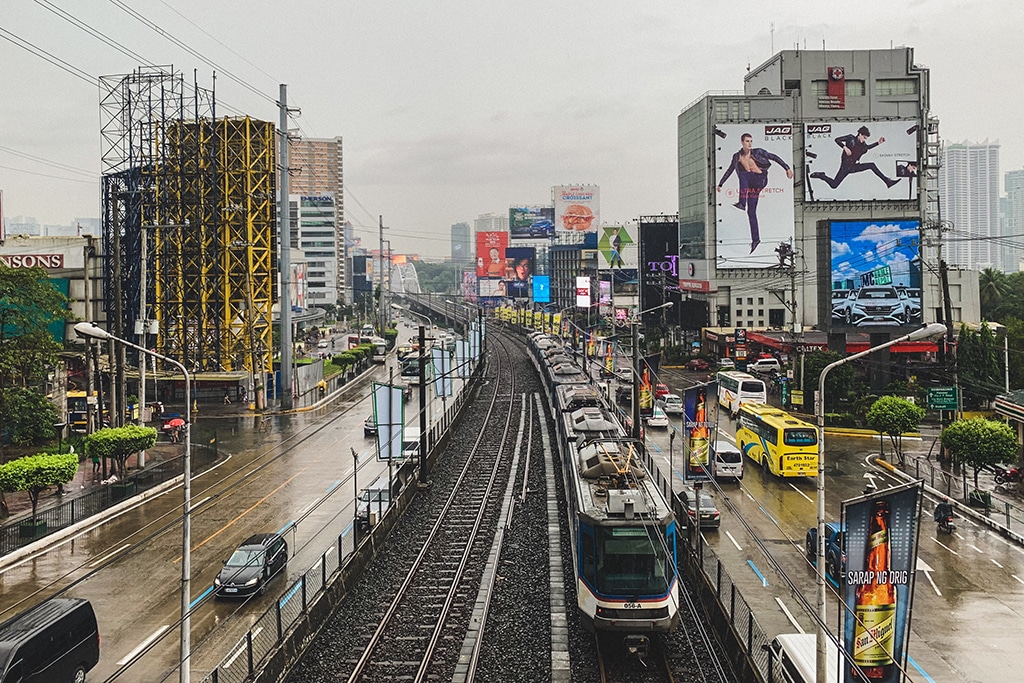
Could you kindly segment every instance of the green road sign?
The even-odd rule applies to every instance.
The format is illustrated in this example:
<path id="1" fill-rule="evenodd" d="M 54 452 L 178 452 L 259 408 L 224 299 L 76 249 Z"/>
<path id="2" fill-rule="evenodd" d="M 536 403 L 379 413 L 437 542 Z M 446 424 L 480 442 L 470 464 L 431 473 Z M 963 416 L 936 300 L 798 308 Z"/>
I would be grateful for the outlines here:
<path id="1" fill-rule="evenodd" d="M 933 410 L 956 410 L 958 407 L 958 391 L 956 387 L 937 387 L 928 389 L 927 399 L 928 409 Z"/>

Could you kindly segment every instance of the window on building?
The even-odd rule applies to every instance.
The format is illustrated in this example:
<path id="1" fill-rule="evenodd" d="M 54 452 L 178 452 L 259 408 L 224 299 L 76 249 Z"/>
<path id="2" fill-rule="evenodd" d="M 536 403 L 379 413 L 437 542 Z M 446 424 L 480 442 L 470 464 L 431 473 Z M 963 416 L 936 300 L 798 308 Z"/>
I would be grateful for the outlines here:
<path id="1" fill-rule="evenodd" d="M 757 303 L 759 304 L 757 305 L 763 305 L 764 303 L 764 298 L 762 297 L 758 297 Z"/>
<path id="2" fill-rule="evenodd" d="M 758 309 L 757 314 L 759 317 L 763 317 L 764 316 L 764 312 L 763 309 Z"/>
<path id="3" fill-rule="evenodd" d="M 736 300 L 736 304 L 741 305 L 742 305 L 743 301 L 742 297 L 737 297 Z"/>
<path id="4" fill-rule="evenodd" d="M 769 325 L 771 327 L 784 327 L 785 324 L 784 309 L 769 309 L 768 313 Z"/>
<path id="5" fill-rule="evenodd" d="M 875 82 L 875 95 L 880 96 L 916 95 L 918 91 L 918 83 L 917 79 L 880 79 Z"/>
<path id="6" fill-rule="evenodd" d="M 744 325 L 742 320 L 738 320 L 735 326 L 738 327 L 743 327 Z"/>
<path id="7" fill-rule="evenodd" d="M 858 96 L 864 96 L 866 92 L 865 81 L 859 80 L 847 79 L 845 82 L 845 95 L 849 97 Z M 811 91 L 813 96 L 818 97 L 829 95 L 828 88 L 828 81 L 824 79 L 819 80 L 815 80 L 811 82 Z"/>
<path id="8" fill-rule="evenodd" d="M 747 305 L 752 305 L 753 303 L 753 299 L 752 297 L 748 297 L 747 300 Z"/>
<path id="9" fill-rule="evenodd" d="M 784 90 L 789 91 L 795 93 L 799 93 L 801 88 L 801 84 L 799 80 L 784 80 Z"/>
<path id="10" fill-rule="evenodd" d="M 747 316 L 749 317 L 753 317 L 754 313 L 753 309 L 748 309 L 747 312 Z"/>

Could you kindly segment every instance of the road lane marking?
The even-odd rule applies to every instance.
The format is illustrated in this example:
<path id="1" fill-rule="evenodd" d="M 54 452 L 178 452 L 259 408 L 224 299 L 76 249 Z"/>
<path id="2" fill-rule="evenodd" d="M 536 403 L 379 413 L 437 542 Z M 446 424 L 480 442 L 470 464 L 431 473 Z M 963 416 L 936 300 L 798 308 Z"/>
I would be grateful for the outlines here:
<path id="1" fill-rule="evenodd" d="M 979 548 L 973 544 L 968 544 L 968 546 L 976 551 L 981 554 L 984 554 L 984 551 L 983 551 Z"/>
<path id="2" fill-rule="evenodd" d="M 791 613 L 779 597 L 775 597 L 775 600 L 787 618 L 796 630 L 801 634 L 805 634 L 805 631 L 795 619 Z"/>
<path id="3" fill-rule="evenodd" d="M 159 628 L 126 656 L 116 663 L 116 666 L 121 667 L 131 661 L 171 627 L 168 625 L 164 625 Z"/>
<path id="4" fill-rule="evenodd" d="M 737 549 L 737 550 L 742 551 L 742 547 L 740 545 L 728 530 L 725 533 L 726 535 Z"/>
<path id="5" fill-rule="evenodd" d="M 768 581 L 756 566 L 752 560 L 748 560 L 747 563 L 762 582 L 763 587 L 767 587 L 769 585 Z"/>
<path id="6" fill-rule="evenodd" d="M 207 496 L 190 507 L 190 512 L 194 512 L 206 502 L 212 499 L 212 496 Z"/>
<path id="7" fill-rule="evenodd" d="M 816 502 L 813 500 L 791 482 L 789 484 L 791 488 L 796 491 L 801 495 L 809 502 Z"/>
<path id="8" fill-rule="evenodd" d="M 242 653 L 246 651 L 248 643 L 248 638 L 243 638 L 236 650 L 229 659 L 225 661 L 223 668 L 226 669 L 232 665 Z M 263 628 L 259 627 L 252 632 L 252 639 L 254 640 L 261 633 Z"/>
<path id="9" fill-rule="evenodd" d="M 216 587 L 211 584 L 207 589 L 191 602 L 189 606 L 189 611 L 198 604 L 210 594 Z"/>
<path id="10" fill-rule="evenodd" d="M 933 537 L 933 540 L 938 544 L 953 554 L 959 556 L 959 553 L 944 544 L 936 538 Z"/>
<path id="11" fill-rule="evenodd" d="M 295 519 L 291 520 L 276 532 L 279 535 L 281 535 L 291 528 L 295 526 Z"/>
<path id="12" fill-rule="evenodd" d="M 335 480 L 335 481 L 331 486 L 326 489 L 326 493 L 329 494 L 336 488 L 341 484 L 341 480 Z"/>
<path id="13" fill-rule="evenodd" d="M 931 576 L 931 572 L 934 571 L 932 567 L 927 564 L 919 555 L 916 561 L 916 568 L 917 572 L 925 574 L 934 591 L 939 598 L 943 595 L 934 582 Z"/>
<path id="14" fill-rule="evenodd" d="M 993 558 L 990 558 L 990 561 L 994 564 L 1001 569 L 1005 568 L 998 561 Z"/>
<path id="15" fill-rule="evenodd" d="M 911 658 L 908 653 L 907 658 L 909 663 L 925 678 L 927 683 L 936 683 L 934 679 L 929 675 Z"/>
<path id="16" fill-rule="evenodd" d="M 1016 575 L 1011 575 L 1012 577 L 1013 578 L 1019 582 L 1019 583 L 1024 584 L 1024 580 L 1023 580 L 1019 577 Z"/>
<path id="17" fill-rule="evenodd" d="M 94 562 L 90 564 L 90 568 L 93 568 L 101 564 L 108 559 L 113 556 L 119 553 L 126 548 L 131 546 L 131 543 L 126 543 L 118 548 L 103 556 Z"/>

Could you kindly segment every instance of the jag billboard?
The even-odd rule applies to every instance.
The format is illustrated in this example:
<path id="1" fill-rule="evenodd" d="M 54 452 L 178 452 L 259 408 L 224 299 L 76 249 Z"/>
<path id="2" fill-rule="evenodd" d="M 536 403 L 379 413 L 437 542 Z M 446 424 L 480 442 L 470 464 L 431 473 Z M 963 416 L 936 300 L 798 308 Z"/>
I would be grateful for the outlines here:
<path id="1" fill-rule="evenodd" d="M 829 316 L 831 328 L 915 328 L 922 322 L 921 261 L 919 251 L 919 222 L 915 220 L 883 220 L 879 221 L 823 221 L 818 227 L 827 233 L 831 262 L 830 279 L 822 289 L 823 299 L 830 307 Z"/>
<path id="2" fill-rule="evenodd" d="M 917 122 L 912 120 L 889 121 L 818 122 L 805 124 L 805 189 L 807 201 L 842 201 L 913 200 L 917 198 L 919 155 Z"/>
<path id="3" fill-rule="evenodd" d="M 724 269 L 778 267 L 779 260 L 775 250 L 781 242 L 792 242 L 794 230 L 793 127 L 788 121 L 757 124 L 718 124 L 715 129 L 717 268 Z"/>

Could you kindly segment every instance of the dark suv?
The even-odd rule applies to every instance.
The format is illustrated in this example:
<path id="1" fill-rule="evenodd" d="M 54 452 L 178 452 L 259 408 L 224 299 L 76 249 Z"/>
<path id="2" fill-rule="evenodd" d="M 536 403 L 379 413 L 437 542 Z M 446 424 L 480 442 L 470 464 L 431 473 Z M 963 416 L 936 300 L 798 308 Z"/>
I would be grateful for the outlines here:
<path id="1" fill-rule="evenodd" d="M 272 578 L 286 569 L 288 554 L 287 542 L 281 535 L 274 533 L 254 535 L 244 541 L 225 563 L 214 583 L 216 597 L 243 597 L 252 595 L 257 592 L 262 595 L 266 592 L 266 585 Z"/>

